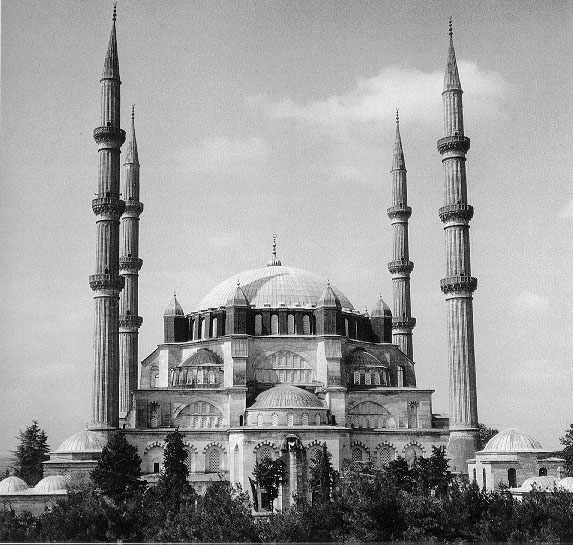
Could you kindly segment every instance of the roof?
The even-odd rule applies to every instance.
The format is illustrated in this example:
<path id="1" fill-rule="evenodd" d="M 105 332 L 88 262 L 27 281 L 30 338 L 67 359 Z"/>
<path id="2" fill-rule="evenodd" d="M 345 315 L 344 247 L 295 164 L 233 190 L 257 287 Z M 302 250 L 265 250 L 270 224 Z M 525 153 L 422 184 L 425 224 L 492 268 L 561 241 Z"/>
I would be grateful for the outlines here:
<path id="1" fill-rule="evenodd" d="M 363 349 L 357 348 L 351 352 L 346 356 L 345 363 L 347 365 L 353 366 L 370 367 L 374 366 L 377 367 L 388 367 L 388 365 L 383 363 L 377 358 Z"/>
<path id="2" fill-rule="evenodd" d="M 327 280 L 304 270 L 276 265 L 241 272 L 220 283 L 209 292 L 200 302 L 197 306 L 197 310 L 225 307 L 229 298 L 235 295 L 238 281 L 241 289 L 251 306 L 276 308 L 281 307 L 313 307 L 317 305 L 328 283 Z M 353 306 L 343 293 L 332 285 L 331 287 L 340 301 L 342 308 L 353 310 Z"/>
<path id="3" fill-rule="evenodd" d="M 381 296 L 380 296 L 377 302 L 374 306 L 371 312 L 371 318 L 384 317 L 391 317 L 392 313 L 390 308 L 384 301 Z"/>
<path id="4" fill-rule="evenodd" d="M 184 312 L 175 295 L 174 294 L 173 298 L 165 310 L 164 316 L 184 316 Z"/>
<path id="5" fill-rule="evenodd" d="M 19 478 L 15 476 L 10 476 L 0 481 L 0 495 L 7 495 L 20 494 L 27 490 L 28 486 L 26 482 Z"/>
<path id="6" fill-rule="evenodd" d="M 570 492 L 573 492 L 573 477 L 567 477 L 560 480 L 557 485 L 558 488 L 561 488 Z"/>
<path id="7" fill-rule="evenodd" d="M 63 441 L 59 448 L 54 452 L 57 453 L 93 452 L 100 452 L 106 444 L 105 436 L 102 433 L 93 431 L 87 429 L 75 434 Z"/>
<path id="8" fill-rule="evenodd" d="M 67 482 L 65 478 L 59 475 L 53 475 L 44 478 L 32 489 L 30 489 L 28 493 L 33 494 L 50 494 L 65 493 L 67 490 Z"/>
<path id="9" fill-rule="evenodd" d="M 340 308 L 341 304 L 340 300 L 330 285 L 330 283 L 328 283 L 317 303 L 317 307 L 329 307 Z"/>
<path id="10" fill-rule="evenodd" d="M 489 440 L 485 447 L 481 452 L 484 453 L 505 453 L 528 452 L 546 452 L 538 441 L 532 437 L 521 432 L 515 428 L 511 428 L 503 431 L 497 434 Z"/>
<path id="11" fill-rule="evenodd" d="M 222 366 L 223 362 L 219 356 L 213 352 L 207 349 L 200 349 L 194 354 L 186 360 L 179 365 L 179 367 L 201 366 L 206 365 L 213 365 Z"/>
<path id="12" fill-rule="evenodd" d="M 285 384 L 280 384 L 265 391 L 258 395 L 254 404 L 247 409 L 270 409 L 301 408 L 316 408 L 325 409 L 324 404 L 316 395 L 304 389 Z"/>
<path id="13" fill-rule="evenodd" d="M 557 480 L 556 477 L 550 476 L 540 476 L 536 477 L 531 477 L 525 480 L 521 486 L 517 488 L 512 488 L 511 491 L 520 492 L 530 492 L 534 488 L 539 491 L 553 491 L 557 484 Z"/>

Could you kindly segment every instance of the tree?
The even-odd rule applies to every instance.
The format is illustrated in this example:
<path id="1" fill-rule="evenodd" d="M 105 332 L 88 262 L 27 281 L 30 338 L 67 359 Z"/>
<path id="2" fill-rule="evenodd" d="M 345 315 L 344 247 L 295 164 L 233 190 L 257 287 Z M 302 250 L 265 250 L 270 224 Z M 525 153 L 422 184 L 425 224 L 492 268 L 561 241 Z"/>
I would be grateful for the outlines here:
<path id="1" fill-rule="evenodd" d="M 484 448 L 489 440 L 493 437 L 499 433 L 499 430 L 492 428 L 488 427 L 484 424 L 479 423 L 478 426 L 479 430 L 479 434 L 480 450 Z"/>
<path id="2" fill-rule="evenodd" d="M 281 485 L 285 478 L 285 465 L 282 459 L 278 458 L 274 460 L 270 458 L 266 458 L 259 462 L 256 462 L 253 471 L 253 475 L 259 487 L 265 490 L 268 496 L 271 507 L 274 500 L 278 497 L 280 485 Z"/>
<path id="3" fill-rule="evenodd" d="M 568 477 L 569 476 L 573 477 L 573 425 L 572 423 L 567 431 L 566 429 L 565 435 L 560 438 L 560 442 L 564 447 L 561 455 L 565 460 L 564 467 Z"/>
<path id="4" fill-rule="evenodd" d="M 337 473 L 333 468 L 330 460 L 332 456 L 328 450 L 326 442 L 324 442 L 321 450 L 317 452 L 310 462 L 310 480 L 309 485 L 313 494 L 312 499 L 313 503 L 318 502 L 326 502 L 330 501 L 331 496 L 337 475 Z"/>
<path id="5" fill-rule="evenodd" d="M 48 460 L 49 447 L 47 443 L 47 435 L 38 425 L 38 421 L 34 420 L 32 424 L 23 433 L 21 430 L 18 438 L 19 442 L 17 449 L 13 452 L 14 456 L 14 466 L 16 475 L 26 481 L 28 485 L 35 486 L 43 477 L 43 467 L 42 462 Z"/>
<path id="6" fill-rule="evenodd" d="M 116 431 L 109 436 L 107 443 L 102 450 L 102 454 L 96 467 L 91 474 L 91 479 L 104 495 L 117 502 L 126 501 L 145 486 L 140 480 L 141 472 L 141 459 L 138 454 L 136 447 L 128 443 L 124 433 Z"/>

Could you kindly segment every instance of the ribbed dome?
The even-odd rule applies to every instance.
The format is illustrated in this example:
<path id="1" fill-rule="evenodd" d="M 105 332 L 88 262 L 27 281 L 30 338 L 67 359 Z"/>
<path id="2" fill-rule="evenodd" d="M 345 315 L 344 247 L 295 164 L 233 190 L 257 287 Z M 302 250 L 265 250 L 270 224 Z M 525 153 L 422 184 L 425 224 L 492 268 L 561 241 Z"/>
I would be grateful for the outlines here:
<path id="1" fill-rule="evenodd" d="M 489 440 L 482 452 L 519 452 L 544 451 L 540 443 L 532 437 L 522 433 L 517 430 L 512 428 L 499 433 Z"/>
<path id="2" fill-rule="evenodd" d="M 32 490 L 31 488 L 31 493 L 42 494 L 48 494 L 61 493 L 66 492 L 67 488 L 67 482 L 63 476 L 57 475 L 54 475 L 43 478 Z"/>
<path id="3" fill-rule="evenodd" d="M 519 488 L 520 491 L 526 492 L 530 491 L 534 488 L 539 491 L 553 491 L 557 483 L 557 479 L 552 476 L 541 476 L 537 477 L 533 477 L 526 479 L 523 483 Z"/>
<path id="4" fill-rule="evenodd" d="M 312 393 L 300 388 L 284 384 L 280 384 L 261 393 L 257 397 L 254 404 L 249 409 L 271 409 L 294 408 L 318 408 L 323 409 L 324 405 L 318 397 Z"/>
<path id="5" fill-rule="evenodd" d="M 222 366 L 223 363 L 219 356 L 213 352 L 207 349 L 200 349 L 188 359 L 179 365 L 179 367 L 197 366 L 208 365 L 213 365 Z"/>
<path id="6" fill-rule="evenodd" d="M 364 367 L 370 367 L 374 366 L 379 367 L 388 367 L 387 365 L 382 363 L 379 359 L 362 349 L 355 349 L 347 355 L 346 360 L 346 364 L 348 365 Z"/>
<path id="7" fill-rule="evenodd" d="M 0 495 L 20 494 L 27 490 L 28 486 L 25 481 L 15 476 L 9 476 L 0 482 Z"/>
<path id="8" fill-rule="evenodd" d="M 327 285 L 327 280 L 306 271 L 294 268 L 281 266 L 270 266 L 242 272 L 227 279 L 211 290 L 198 304 L 197 310 L 203 310 L 225 306 L 230 298 L 234 296 L 238 282 L 250 305 L 257 307 L 309 307 L 316 306 Z M 350 310 L 354 308 L 348 299 L 335 287 L 331 286 L 340 301 L 342 308 Z"/>
<path id="9" fill-rule="evenodd" d="M 94 452 L 100 452 L 106 444 L 106 440 L 103 434 L 86 429 L 73 435 L 65 440 L 55 452 L 60 453 Z"/>
<path id="10" fill-rule="evenodd" d="M 562 479 L 561 479 L 557 485 L 559 489 L 560 488 L 570 492 L 573 492 L 573 477 L 567 477 Z M 1 482 L 0 485 L 1 487 Z"/>

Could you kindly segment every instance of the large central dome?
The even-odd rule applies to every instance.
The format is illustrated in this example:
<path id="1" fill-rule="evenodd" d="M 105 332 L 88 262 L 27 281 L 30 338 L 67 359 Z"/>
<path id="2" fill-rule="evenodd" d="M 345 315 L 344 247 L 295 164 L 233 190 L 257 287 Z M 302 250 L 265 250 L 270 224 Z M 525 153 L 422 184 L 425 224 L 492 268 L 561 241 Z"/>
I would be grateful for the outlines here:
<path id="1" fill-rule="evenodd" d="M 198 304 L 197 310 L 203 310 L 225 306 L 228 300 L 235 292 L 238 282 L 252 307 L 314 307 L 327 287 L 327 280 L 306 271 L 295 268 L 275 265 L 256 269 L 250 270 L 239 273 L 222 282 L 210 291 Z M 333 286 L 331 286 L 340 301 L 342 308 L 350 310 L 355 309 L 342 292 Z"/>

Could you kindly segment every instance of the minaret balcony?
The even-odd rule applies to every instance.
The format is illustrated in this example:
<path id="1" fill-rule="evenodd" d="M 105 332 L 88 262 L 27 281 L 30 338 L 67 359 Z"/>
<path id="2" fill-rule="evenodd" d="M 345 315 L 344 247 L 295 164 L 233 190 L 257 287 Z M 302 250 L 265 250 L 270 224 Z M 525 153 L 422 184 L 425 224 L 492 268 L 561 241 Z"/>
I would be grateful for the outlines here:
<path id="1" fill-rule="evenodd" d="M 92 290 L 102 290 L 106 289 L 120 291 L 124 288 L 124 279 L 122 276 L 113 274 L 101 274 L 90 275 L 89 279 L 89 283 Z"/>
<path id="2" fill-rule="evenodd" d="M 412 317 L 402 316 L 392 316 L 392 330 L 399 329 L 405 329 L 410 330 L 414 328 L 416 324 L 416 319 Z"/>
<path id="3" fill-rule="evenodd" d="M 405 221 L 411 216 L 412 212 L 412 208 L 408 206 L 400 204 L 402 205 L 396 205 L 391 207 L 387 209 L 387 213 L 388 217 L 392 220 L 396 219 L 400 220 Z"/>
<path id="4" fill-rule="evenodd" d="M 470 140 L 468 137 L 456 135 L 452 135 L 454 136 L 449 136 L 439 139 L 437 143 L 437 147 L 440 154 L 442 154 L 448 151 L 456 150 L 464 152 L 464 153 L 468 151 L 470 147 Z"/>
<path id="5" fill-rule="evenodd" d="M 125 213 L 129 213 L 134 214 L 138 216 L 143 212 L 144 206 L 142 202 L 131 200 L 126 200 L 125 203 Z"/>
<path id="6" fill-rule="evenodd" d="M 93 133 L 94 139 L 100 147 L 120 147 L 125 142 L 126 134 L 124 130 L 111 126 L 102 126 L 94 129 Z"/>
<path id="7" fill-rule="evenodd" d="M 143 318 L 139 316 L 127 314 L 128 315 L 120 315 L 119 320 L 119 326 L 125 328 L 140 328 L 143 322 Z"/>
<path id="8" fill-rule="evenodd" d="M 465 291 L 474 292 L 477 288 L 477 278 L 469 276 L 452 276 L 443 279 L 440 281 L 440 285 L 441 289 L 444 294 L 460 292 Z"/>
<path id="9" fill-rule="evenodd" d="M 388 263 L 388 269 L 391 274 L 407 274 L 411 273 L 414 267 L 414 263 L 410 261 L 404 260 L 399 260 L 397 261 L 392 261 Z"/>
<path id="10" fill-rule="evenodd" d="M 439 216 L 442 222 L 446 223 L 451 222 L 458 222 L 465 223 L 469 222 L 473 218 L 474 210 L 472 206 L 467 204 L 454 204 L 445 206 L 439 209 Z"/>
<path id="11" fill-rule="evenodd" d="M 120 256 L 120 272 L 127 274 L 136 274 L 141 268 L 143 263 L 142 259 L 136 257 L 126 256 Z"/>
<path id="12" fill-rule="evenodd" d="M 107 216 L 113 219 L 119 219 L 123 212 L 125 207 L 124 201 L 123 201 L 116 197 L 99 197 L 92 200 L 92 209 L 95 215 L 100 215 Z"/>

